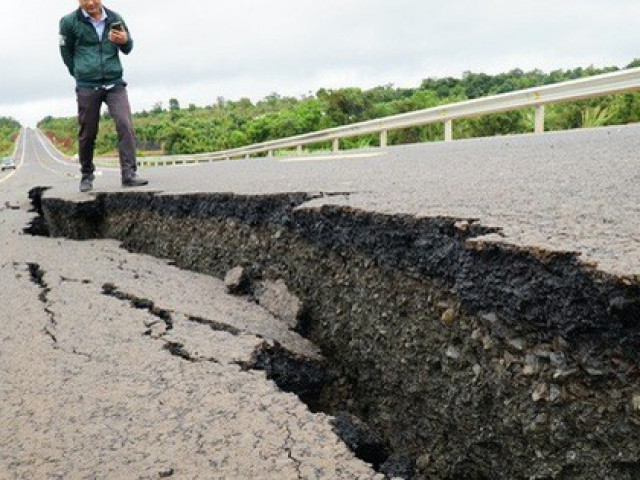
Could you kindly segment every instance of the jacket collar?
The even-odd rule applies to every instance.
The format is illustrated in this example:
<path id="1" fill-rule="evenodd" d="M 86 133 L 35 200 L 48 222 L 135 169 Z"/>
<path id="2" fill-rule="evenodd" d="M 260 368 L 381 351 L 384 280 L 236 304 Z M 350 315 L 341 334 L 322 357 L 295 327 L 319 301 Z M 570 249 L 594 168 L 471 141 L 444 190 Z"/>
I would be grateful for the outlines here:
<path id="1" fill-rule="evenodd" d="M 103 6 L 104 11 L 106 15 L 106 21 L 107 25 L 111 23 L 115 18 L 116 17 L 114 13 L 114 12 Z M 78 20 L 89 24 L 89 20 L 85 17 L 83 13 L 82 8 L 79 7 L 76 11 L 76 15 Z"/>

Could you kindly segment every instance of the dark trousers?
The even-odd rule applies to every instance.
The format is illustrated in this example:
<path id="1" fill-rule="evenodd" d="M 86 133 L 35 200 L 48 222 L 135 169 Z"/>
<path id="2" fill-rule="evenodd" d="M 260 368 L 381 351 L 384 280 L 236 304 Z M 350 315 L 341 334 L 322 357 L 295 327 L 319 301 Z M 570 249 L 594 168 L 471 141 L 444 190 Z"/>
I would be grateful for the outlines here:
<path id="1" fill-rule="evenodd" d="M 79 146 L 79 159 L 83 176 L 92 174 L 95 169 L 93 160 L 95 143 L 99 128 L 100 112 L 102 103 L 106 104 L 109 112 L 115 123 L 118 139 L 118 148 L 122 178 L 129 178 L 135 174 L 137 168 L 135 144 L 135 137 L 131 115 L 131 110 L 125 85 L 116 85 L 109 89 L 103 88 L 96 89 L 88 88 L 76 88 L 78 110 L 79 132 L 78 138 Z"/>

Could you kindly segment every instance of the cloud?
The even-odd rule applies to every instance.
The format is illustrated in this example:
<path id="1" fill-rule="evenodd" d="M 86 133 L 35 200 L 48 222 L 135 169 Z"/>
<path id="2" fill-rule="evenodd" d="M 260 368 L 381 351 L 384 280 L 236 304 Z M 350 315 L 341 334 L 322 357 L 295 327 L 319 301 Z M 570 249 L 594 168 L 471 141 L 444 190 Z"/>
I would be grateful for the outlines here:
<path id="1" fill-rule="evenodd" d="M 551 70 L 588 66 L 623 66 L 635 59 L 640 3 L 623 0 L 577 0 L 522 2 L 499 0 L 442 2 L 431 0 L 261 0 L 172 1 L 166 0 L 112 0 L 103 4 L 121 13 L 131 29 L 136 44 L 133 52 L 123 60 L 134 109 L 151 108 L 155 102 L 178 98 L 181 104 L 209 104 L 220 96 L 231 99 L 247 96 L 255 100 L 273 92 L 296 97 L 322 87 L 361 86 L 365 88 L 390 83 L 414 88 L 426 77 L 459 76 L 465 71 L 497 73 L 515 68 Z M 4 2 L 0 7 L 0 18 L 8 19 L 0 34 L 0 61 L 3 67 L 0 95 L 0 116 L 9 114 L 28 124 L 48 115 L 75 114 L 74 83 L 61 62 L 58 50 L 58 19 L 78 6 L 76 1 L 34 0 L 26 3 Z"/>

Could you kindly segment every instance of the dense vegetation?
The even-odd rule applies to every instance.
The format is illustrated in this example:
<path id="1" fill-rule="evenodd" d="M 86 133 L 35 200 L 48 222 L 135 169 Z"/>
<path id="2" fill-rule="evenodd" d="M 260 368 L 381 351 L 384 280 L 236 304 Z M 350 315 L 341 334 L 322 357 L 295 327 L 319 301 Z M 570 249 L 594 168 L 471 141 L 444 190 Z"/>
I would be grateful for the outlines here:
<path id="1" fill-rule="evenodd" d="M 20 131 L 21 126 L 18 122 L 11 118 L 4 117 L 0 117 L 0 157 L 3 157 L 12 154 L 14 149 L 16 139 Z"/>
<path id="2" fill-rule="evenodd" d="M 439 105 L 615 71 L 617 67 L 601 68 L 588 67 L 554 71 L 547 74 L 537 70 L 527 72 L 517 69 L 497 75 L 467 72 L 460 78 L 427 78 L 416 88 L 398 88 L 388 85 L 365 90 L 359 88 L 321 89 L 314 94 L 300 98 L 284 97 L 275 93 L 255 103 L 245 97 L 233 102 L 220 97 L 210 105 L 203 107 L 192 105 L 182 109 L 177 99 L 170 99 L 167 109 L 159 102 L 152 110 L 133 114 L 140 151 L 160 151 L 170 154 L 208 152 L 236 147 Z M 640 92 L 550 106 L 546 110 L 545 129 L 550 130 L 628 123 L 640 120 Z M 484 116 L 454 122 L 454 138 L 460 138 L 530 132 L 533 127 L 533 109 Z M 76 151 L 76 118 L 46 118 L 38 126 L 69 154 Z M 389 132 L 389 145 L 443 139 L 443 124 L 434 125 Z M 105 113 L 96 147 L 100 154 L 112 152 L 116 146 L 116 134 L 113 124 Z M 344 148 L 379 144 L 378 135 L 345 140 Z M 636 60 L 626 67 L 640 66 L 640 60 Z"/>

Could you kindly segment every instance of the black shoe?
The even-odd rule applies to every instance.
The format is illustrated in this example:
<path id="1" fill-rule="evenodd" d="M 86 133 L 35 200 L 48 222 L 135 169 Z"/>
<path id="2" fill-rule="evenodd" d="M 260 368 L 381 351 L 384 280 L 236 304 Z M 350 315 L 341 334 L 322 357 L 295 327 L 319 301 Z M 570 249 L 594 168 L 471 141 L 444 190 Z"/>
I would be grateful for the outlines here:
<path id="1" fill-rule="evenodd" d="M 122 186 L 125 187 L 134 187 L 143 186 L 148 184 L 148 180 L 140 178 L 140 177 L 134 174 L 133 176 L 125 178 L 122 178 Z"/>
<path id="2" fill-rule="evenodd" d="M 80 184 L 80 192 L 88 192 L 92 190 L 93 190 L 93 183 L 94 177 L 91 173 L 90 175 L 82 175 L 81 181 Z"/>

